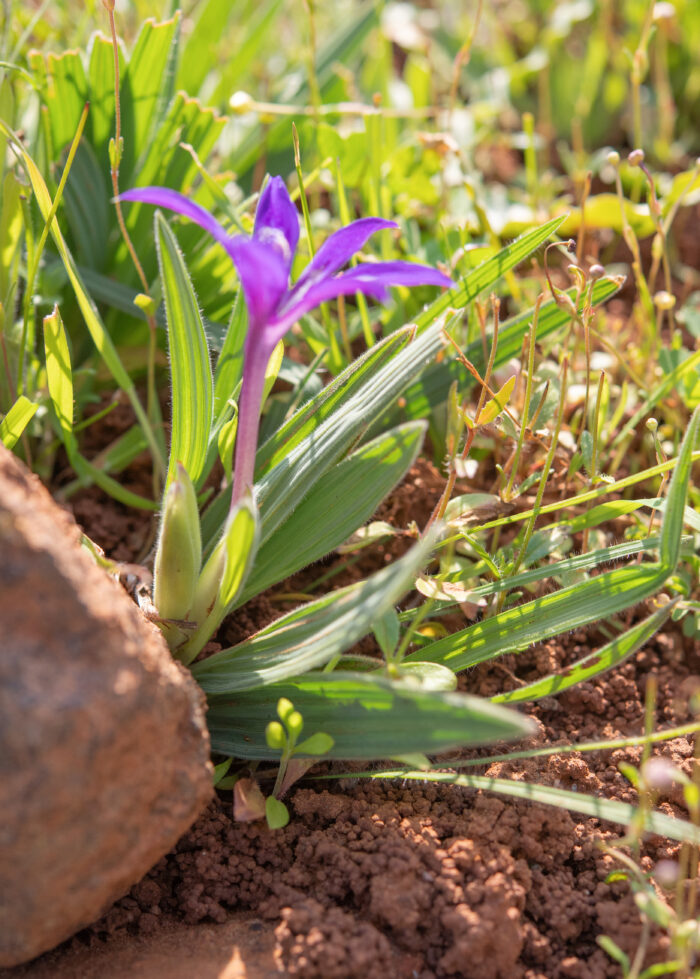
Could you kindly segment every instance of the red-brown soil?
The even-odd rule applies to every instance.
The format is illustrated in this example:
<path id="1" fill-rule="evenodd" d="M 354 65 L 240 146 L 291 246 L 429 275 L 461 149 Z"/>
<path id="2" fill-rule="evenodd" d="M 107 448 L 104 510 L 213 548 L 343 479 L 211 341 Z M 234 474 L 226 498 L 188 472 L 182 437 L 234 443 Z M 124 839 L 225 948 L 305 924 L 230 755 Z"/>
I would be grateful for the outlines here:
<path id="1" fill-rule="evenodd" d="M 453 786 L 347 778 L 301 783 L 287 798 L 293 819 L 285 829 L 271 833 L 264 825 L 233 823 L 230 793 L 222 793 L 167 857 L 102 918 L 57 952 L 5 974 L 33 979 L 128 975 L 141 979 L 186 975 L 199 979 L 268 976 L 272 960 L 245 943 L 237 945 L 246 969 L 234 972 L 231 932 L 243 912 L 254 915 L 263 948 L 272 948 L 278 973 L 310 979 L 425 979 L 454 976 L 470 979 L 604 979 L 622 974 L 595 942 L 606 933 L 633 956 L 641 933 L 640 919 L 626 882 L 605 882 L 616 863 L 599 845 L 620 836 L 623 829 L 556 809 Z M 538 745 L 642 734 L 646 680 L 652 673 L 658 682 L 657 725 L 663 727 L 689 720 L 688 698 L 700 681 L 699 652 L 672 630 L 656 638 L 632 659 L 610 674 L 527 709 L 539 724 Z M 534 781 L 635 803 L 637 795 L 617 769 L 620 761 L 639 763 L 640 750 L 630 749 L 498 763 L 471 771 Z M 605 640 L 591 629 L 478 668 L 461 677 L 460 687 L 485 696 L 565 665 Z M 434 505 L 439 475 L 423 461 L 381 513 L 398 524 L 424 519 Z M 265 595 L 219 635 L 229 643 L 289 606 Z M 647 841 L 642 861 L 645 869 L 676 854 L 677 847 L 656 836 Z M 695 746 L 689 739 L 679 738 L 657 749 L 689 771 Z M 653 931 L 646 962 L 657 962 L 669 955 L 667 936 Z M 678 796 L 659 800 L 668 814 L 685 815 Z M 324 571 L 318 568 L 288 584 L 294 592 Z M 376 552 L 362 568 L 365 573 L 386 557 Z M 162 957 L 168 947 L 176 949 L 177 967 Z M 88 525 L 85 531 L 102 543 L 101 534 Z M 100 528 L 110 519 L 102 506 Z M 76 503 L 84 520 L 90 509 Z"/>

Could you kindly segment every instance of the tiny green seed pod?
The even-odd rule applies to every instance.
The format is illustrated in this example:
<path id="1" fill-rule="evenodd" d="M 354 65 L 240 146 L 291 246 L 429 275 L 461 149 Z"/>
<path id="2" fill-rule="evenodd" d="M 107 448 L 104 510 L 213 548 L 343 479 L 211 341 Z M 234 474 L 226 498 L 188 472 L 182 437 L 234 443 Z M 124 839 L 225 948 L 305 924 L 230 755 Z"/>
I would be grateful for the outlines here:
<path id="1" fill-rule="evenodd" d="M 167 491 L 161 521 L 159 538 L 154 565 L 154 603 L 160 616 L 165 619 L 184 619 L 190 609 L 201 564 L 201 535 L 198 509 L 194 487 L 184 467 L 178 464 L 177 474 Z"/>

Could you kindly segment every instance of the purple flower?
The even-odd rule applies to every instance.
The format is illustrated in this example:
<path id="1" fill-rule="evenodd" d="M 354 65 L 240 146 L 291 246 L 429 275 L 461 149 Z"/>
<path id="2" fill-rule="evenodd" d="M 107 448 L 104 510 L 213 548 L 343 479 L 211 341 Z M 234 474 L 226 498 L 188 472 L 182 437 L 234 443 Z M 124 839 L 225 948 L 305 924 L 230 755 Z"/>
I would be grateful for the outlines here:
<path id="1" fill-rule="evenodd" d="M 199 224 L 226 249 L 236 268 L 245 298 L 249 322 L 244 351 L 244 370 L 240 397 L 232 505 L 236 503 L 252 485 L 265 370 L 273 349 L 295 322 L 324 301 L 359 292 L 384 302 L 388 297 L 388 286 L 427 284 L 448 287 L 453 284 L 448 277 L 430 267 L 401 261 L 366 263 L 339 274 L 340 270 L 377 230 L 396 226 L 395 222 L 374 218 L 360 219 L 337 231 L 327 239 L 296 283 L 290 288 L 289 275 L 299 236 L 298 213 L 281 178 L 277 176 L 270 179 L 259 200 L 252 238 L 229 235 L 216 219 L 203 208 L 173 190 L 159 187 L 136 188 L 121 195 L 121 200 L 143 202 L 173 210 Z"/>

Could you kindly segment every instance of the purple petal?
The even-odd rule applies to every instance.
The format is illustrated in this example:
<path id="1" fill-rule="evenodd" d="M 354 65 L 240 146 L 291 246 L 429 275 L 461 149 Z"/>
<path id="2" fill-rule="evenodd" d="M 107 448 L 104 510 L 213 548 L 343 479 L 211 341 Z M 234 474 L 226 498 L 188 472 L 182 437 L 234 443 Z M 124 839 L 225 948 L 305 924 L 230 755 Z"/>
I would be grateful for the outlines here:
<path id="1" fill-rule="evenodd" d="M 287 264 L 289 270 L 299 240 L 299 224 L 298 213 L 289 195 L 284 182 L 278 175 L 270 179 L 261 196 L 257 206 L 253 238 L 277 248 Z"/>
<path id="2" fill-rule="evenodd" d="M 455 286 L 451 279 L 433 267 L 420 264 L 402 261 L 364 263 L 343 274 L 342 278 L 355 278 L 360 282 L 377 282 L 387 286 L 407 286 L 432 285 L 450 288 Z"/>
<path id="3" fill-rule="evenodd" d="M 153 186 L 132 189 L 119 195 L 118 199 L 122 201 L 143 202 L 174 211 L 188 218 L 198 224 L 227 249 L 231 253 L 229 248 L 232 238 L 218 221 L 206 210 L 183 195 L 171 189 Z"/>
<path id="4" fill-rule="evenodd" d="M 332 275 L 348 262 L 356 252 L 362 248 L 372 234 L 381 229 L 397 226 L 395 222 L 377 218 L 368 217 L 355 221 L 333 233 L 323 244 L 299 280 L 298 285 L 301 289 L 307 280 L 317 281 L 321 276 Z"/>
<path id="5" fill-rule="evenodd" d="M 262 329 L 274 315 L 287 291 L 288 279 L 288 266 L 278 249 L 262 241 L 239 236 L 230 240 L 229 252 L 236 267 L 245 297 L 249 320 L 249 329 Z"/>
<path id="6" fill-rule="evenodd" d="M 288 299 L 275 318 L 268 323 L 270 334 L 269 342 L 280 340 L 298 319 L 322 303 L 342 295 L 351 295 L 359 292 L 384 302 L 388 297 L 388 287 L 400 285 L 412 286 L 424 284 L 452 287 L 453 283 L 447 276 L 428 266 L 399 261 L 391 262 L 361 264 L 339 276 L 323 278 L 315 283 L 308 283 L 303 293 L 291 292 Z"/>

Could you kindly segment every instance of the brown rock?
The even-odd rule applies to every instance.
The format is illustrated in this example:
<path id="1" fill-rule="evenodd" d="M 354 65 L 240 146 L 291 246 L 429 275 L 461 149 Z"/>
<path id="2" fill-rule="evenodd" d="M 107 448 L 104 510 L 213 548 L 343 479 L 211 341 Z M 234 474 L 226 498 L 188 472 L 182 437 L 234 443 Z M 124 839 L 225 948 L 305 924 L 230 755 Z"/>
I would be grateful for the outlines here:
<path id="1" fill-rule="evenodd" d="M 70 517 L 59 509 L 37 479 L 0 445 L 0 813 L 0 966 L 21 963 L 50 948 L 95 919 L 166 853 L 202 810 L 213 793 L 202 695 L 188 673 L 173 661 L 161 636 L 120 588 L 100 570 L 79 543 L 80 532 Z"/>

